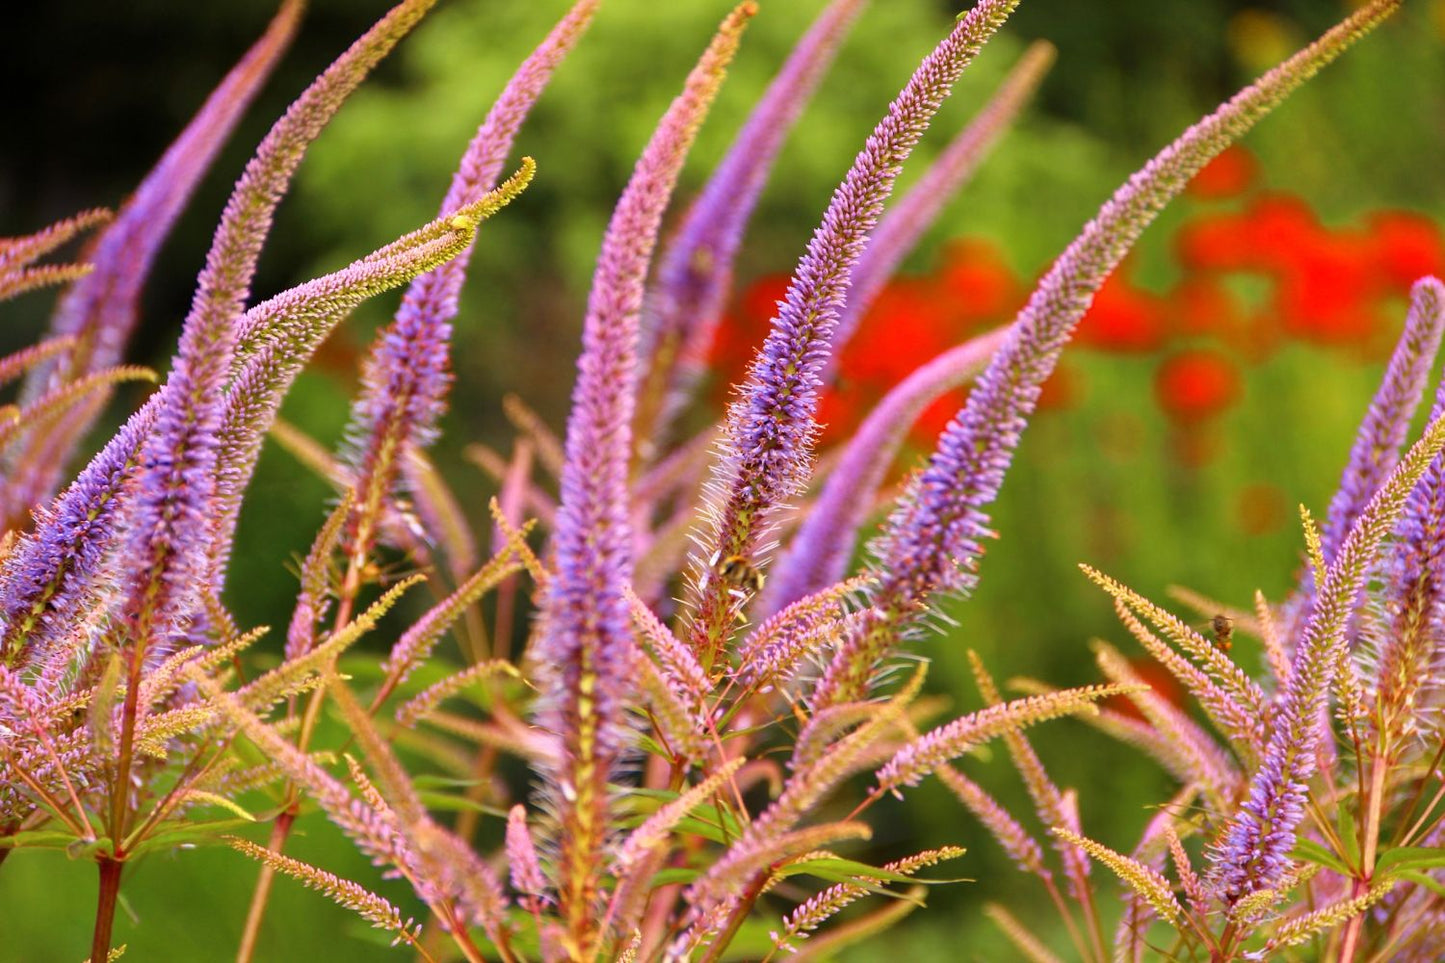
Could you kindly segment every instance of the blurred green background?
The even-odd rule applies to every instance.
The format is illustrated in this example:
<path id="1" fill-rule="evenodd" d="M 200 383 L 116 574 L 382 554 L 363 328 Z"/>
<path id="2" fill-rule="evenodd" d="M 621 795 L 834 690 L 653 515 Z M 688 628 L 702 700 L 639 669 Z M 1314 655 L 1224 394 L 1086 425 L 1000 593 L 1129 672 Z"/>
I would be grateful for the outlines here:
<path id="1" fill-rule="evenodd" d="M 1299 556 L 1295 504 L 1322 514 L 1382 365 L 1381 353 L 1289 343 L 1246 371 L 1240 400 L 1205 425 L 1208 459 L 1182 458 L 1179 431 L 1159 410 L 1151 384 L 1158 356 L 1075 350 L 1069 362 L 1084 388 L 1066 409 L 1043 411 L 1026 436 L 994 517 L 1002 539 L 990 546 L 976 596 L 948 607 L 959 626 L 920 647 L 935 662 L 929 683 L 964 711 L 978 705 L 962 650 L 976 648 L 999 678 L 1024 674 L 1063 685 L 1095 680 L 1087 640 L 1102 636 L 1132 652 L 1105 599 L 1076 570 L 1086 560 L 1160 601 L 1173 583 L 1243 606 L 1257 587 L 1277 599 L 1294 581 Z M 931 271 L 943 240 L 963 234 L 996 242 L 1020 276 L 1035 277 L 1125 176 L 1191 121 L 1343 14 L 1338 2 L 1027 0 L 1003 36 L 990 45 L 937 122 L 937 135 L 958 129 L 1032 38 L 1053 40 L 1060 56 L 1038 99 L 971 185 L 949 207 L 905 270 Z M 466 441 L 510 444 L 498 399 L 516 391 L 560 429 L 569 392 L 586 287 L 603 226 L 633 160 L 727 3 L 607 0 L 592 30 L 559 72 L 518 143 L 540 166 L 534 187 L 483 231 L 457 329 L 457 390 L 437 457 L 478 525 L 493 486 L 458 456 Z M 9 18 L 0 46 L 9 80 L 7 134 L 0 146 L 0 233 L 22 233 L 87 205 L 117 204 L 271 13 L 267 3 L 189 4 L 29 4 Z M 353 259 L 432 217 L 459 153 L 506 77 L 564 8 L 564 3 L 446 0 L 351 102 L 309 155 L 268 247 L 257 288 L 265 294 Z M 1445 218 L 1445 54 L 1445 1 L 1410 4 L 1406 12 L 1305 88 L 1247 139 L 1266 182 L 1300 194 L 1327 225 L 1353 223 L 1369 212 L 1397 207 Z M 748 239 L 739 281 L 789 269 L 861 141 L 919 59 L 947 29 L 959 5 L 918 0 L 879 0 L 869 7 L 783 154 Z M 1041 891 L 1014 871 L 977 824 L 935 785 L 926 785 L 904 806 L 878 806 L 876 854 L 881 860 L 946 842 L 968 846 L 969 855 L 940 874 L 979 880 L 933 892 L 930 905 L 888 937 L 889 952 L 931 959 L 1012 959 L 980 912 L 984 898 L 1005 902 L 1063 951 Z M 133 360 L 165 364 L 217 211 L 248 152 L 289 99 L 384 8 L 355 0 L 316 0 L 297 44 L 164 250 Z M 135 960 L 227 960 L 233 952 L 255 869 L 238 855 L 206 849 L 143 862 L 128 885 L 118 936 Z M 283 453 L 269 449 L 249 496 L 229 601 L 246 624 L 285 625 L 295 587 L 287 566 L 309 544 L 330 494 Z M 92 865 L 22 851 L 0 869 L 0 961 L 77 961 L 86 954 L 95 882 Z M 1036 730 L 1035 744 L 1060 785 L 1078 787 L 1085 832 L 1123 850 L 1171 787 L 1157 769 L 1068 720 Z M 683 195 L 696 188 L 821 0 L 765 0 L 684 177 Z M 259 959 L 397 959 L 346 913 L 285 881 L 279 882 Z M 395 297 L 372 302 L 339 334 L 287 403 L 286 416 L 328 443 L 339 435 L 369 332 L 395 308 Z M 376 873 L 320 821 L 310 819 L 294 854 L 369 884 Z M 1191 211 L 1186 201 L 1145 237 L 1134 269 L 1141 285 L 1163 289 L 1176 273 L 1168 238 Z M 1020 813 L 1028 804 L 1001 751 L 967 769 Z M 50 301 L 34 294 L 18 305 L 0 337 L 9 346 L 34 340 Z M 909 169 L 916 175 L 946 139 L 932 135 Z M 1242 516 L 1242 498 L 1267 501 L 1266 521 Z M 410 906 L 404 885 L 377 883 L 383 895 Z M 1244 640 L 1237 656 L 1253 670 L 1259 653 Z"/>

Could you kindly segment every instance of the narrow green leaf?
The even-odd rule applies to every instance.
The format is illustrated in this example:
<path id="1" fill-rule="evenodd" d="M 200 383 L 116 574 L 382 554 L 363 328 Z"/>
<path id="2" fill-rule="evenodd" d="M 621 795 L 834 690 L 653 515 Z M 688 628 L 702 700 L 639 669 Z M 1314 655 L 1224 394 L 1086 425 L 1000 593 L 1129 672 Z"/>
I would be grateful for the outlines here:
<path id="1" fill-rule="evenodd" d="M 1346 876 L 1352 875 L 1351 870 L 1339 858 L 1336 854 L 1316 842 L 1308 840 L 1299 840 L 1292 854 L 1294 858 L 1317 864 Z"/>
<path id="2" fill-rule="evenodd" d="M 1391 870 L 1414 870 L 1445 866 L 1445 848 L 1431 847 L 1399 847 L 1380 854 L 1375 867 L 1377 872 L 1383 872 Z"/>

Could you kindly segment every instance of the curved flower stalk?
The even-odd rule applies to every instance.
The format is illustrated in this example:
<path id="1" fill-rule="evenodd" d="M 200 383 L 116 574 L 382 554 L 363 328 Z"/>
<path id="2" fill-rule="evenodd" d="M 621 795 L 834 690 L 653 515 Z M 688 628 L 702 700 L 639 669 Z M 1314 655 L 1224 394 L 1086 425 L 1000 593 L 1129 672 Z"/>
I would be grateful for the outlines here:
<path id="1" fill-rule="evenodd" d="M 516 175 L 491 192 L 337 272 L 300 285 L 251 309 L 239 321 L 241 361 L 235 366 L 218 436 L 223 453 L 218 464 L 213 528 L 211 588 L 219 592 L 244 491 L 260 454 L 261 446 L 289 387 L 324 338 L 362 302 L 408 281 L 466 250 L 472 243 L 481 222 L 511 202 L 528 186 L 536 166 L 527 157 Z"/>
<path id="2" fill-rule="evenodd" d="M 1398 0 L 1376 0 L 1361 9 L 1299 53 L 1272 70 L 1187 131 L 1123 185 L 1063 253 L 1037 287 L 962 410 L 945 431 L 927 467 L 914 476 L 877 545 L 879 580 L 870 611 L 876 613 L 835 657 L 813 699 L 817 708 L 863 696 L 876 664 L 896 643 L 897 633 L 916 619 L 937 591 L 963 591 L 972 586 L 982 538 L 991 536 L 984 508 L 994 500 L 1042 386 L 1097 290 L 1155 216 L 1211 158 L 1221 152 L 1315 73 L 1398 7 Z"/>
<path id="3" fill-rule="evenodd" d="M 1250 759 L 1257 758 L 1261 750 L 1268 706 L 1264 693 L 1229 657 L 1191 627 L 1120 583 L 1082 564 L 1080 569 L 1116 600 L 1116 611 L 1122 622 L 1158 662 L 1168 670 L 1193 694 L 1207 714 L 1226 735 L 1241 756 Z M 1135 610 L 1149 619 L 1192 658 L 1186 658 L 1176 652 L 1146 628 L 1135 615 Z"/>
<path id="4" fill-rule="evenodd" d="M 548 774 L 561 835 L 557 870 L 559 911 L 565 923 L 564 948 L 572 959 L 593 959 L 602 938 L 595 915 L 601 875 L 600 854 L 608 835 L 608 783 L 627 739 L 624 715 L 630 684 L 633 643 L 626 589 L 632 569 L 628 475 L 636 377 L 636 350 L 644 281 L 665 208 L 686 155 L 756 5 L 750 2 L 738 6 L 726 19 L 647 145 L 608 225 L 590 295 L 561 475 L 561 498 L 553 540 L 556 567 L 543 604 L 544 627 L 537 651 L 548 697 L 538 711 L 539 721 L 561 743 L 561 765 Z"/>
<path id="5" fill-rule="evenodd" d="M 1154 912 L 1167 923 L 1172 923 L 1184 913 L 1183 908 L 1174 897 L 1171 886 L 1158 871 L 1147 865 L 1110 849 L 1094 841 L 1062 828 L 1055 828 L 1054 833 L 1070 843 L 1083 849 L 1113 871 L 1153 908 Z"/>
<path id="6" fill-rule="evenodd" d="M 867 520 L 870 507 L 912 424 L 934 400 L 974 378 L 1008 336 L 1005 328 L 972 339 L 944 353 L 914 371 L 883 398 L 853 435 L 779 562 L 779 577 L 769 582 L 758 608 L 769 615 L 791 602 L 839 580 L 846 572 L 858 533 Z"/>
<path id="7" fill-rule="evenodd" d="M 712 667 L 746 593 L 736 593 L 718 565 L 732 558 L 757 568 L 756 556 L 776 511 L 797 492 L 809 473 L 820 377 L 829 356 L 830 339 L 846 299 L 853 274 L 903 164 L 964 69 L 1017 5 L 1017 0 L 983 0 L 960 20 L 948 37 L 925 58 L 877 126 L 837 190 L 799 265 L 767 338 L 751 368 L 740 399 L 731 406 L 717 474 L 711 524 L 701 543 L 713 546 L 712 554 L 695 556 L 688 597 L 693 606 L 690 641 L 706 666 Z"/>
<path id="8" fill-rule="evenodd" d="M 808 899 L 784 919 L 782 932 L 770 932 L 776 949 L 796 953 L 798 948 L 795 943 L 804 940 L 823 923 L 882 884 L 882 879 L 875 878 L 837 884 Z M 965 851 L 957 847 L 945 847 L 937 850 L 931 850 L 885 864 L 881 868 L 890 878 L 909 877 L 922 870 L 943 861 L 961 857 Z"/>
<path id="9" fill-rule="evenodd" d="M 395 487 L 409 449 L 427 447 L 434 438 L 451 380 L 448 355 L 452 320 L 456 315 L 471 251 L 470 244 L 445 263 L 412 281 L 393 322 L 381 331 L 363 368 L 361 393 L 355 403 L 347 433 L 346 460 L 352 468 L 357 495 L 344 549 L 353 568 L 360 570 L 368 556 L 385 501 Z M 489 111 L 464 154 L 440 210 L 440 218 L 475 203 L 494 189 L 518 130 L 563 58 L 568 54 L 590 22 L 600 0 L 579 0 L 515 73 Z"/>
<path id="10" fill-rule="evenodd" d="M 1445 329 L 1445 310 L 1440 306 L 1438 281 L 1432 287 L 1427 279 L 1415 287 L 1405 327 L 1369 409 L 1355 437 L 1355 441 L 1321 532 L 1321 553 L 1326 564 L 1334 562 L 1348 534 L 1365 507 L 1396 464 L 1400 450 L 1429 379 Z"/>
<path id="11" fill-rule="evenodd" d="M 7 411 L 0 409 L 0 451 L 7 449 L 26 431 L 38 428 L 43 429 L 63 418 L 78 405 L 101 396 L 116 384 L 135 381 L 156 382 L 157 376 L 152 370 L 138 366 L 120 365 L 92 373 L 59 385 L 22 407 Z"/>
<path id="12" fill-rule="evenodd" d="M 635 438 L 649 461 L 708 367 L 708 353 L 731 288 L 734 262 L 746 227 L 784 141 L 867 0 L 832 0 L 797 44 L 687 212 L 672 240 L 664 248 L 644 312 L 639 355 L 643 360 Z"/>
<path id="13" fill-rule="evenodd" d="M 220 416 L 219 397 L 232 352 L 231 326 L 240 313 L 272 214 L 304 150 L 347 95 L 430 6 L 430 0 L 414 0 L 398 7 L 346 53 L 298 100 L 267 137 L 236 188 L 213 242 L 182 340 L 181 356 L 167 385 L 92 462 L 35 529 L 23 549 L 9 556 L 0 570 L 0 585 L 16 585 L 4 594 L 7 646 L 14 649 L 18 625 L 45 624 L 52 638 L 62 637 L 68 627 L 60 616 L 83 609 L 81 600 L 114 591 L 97 583 L 98 567 L 116 536 L 117 502 L 134 470 L 145 466 L 147 481 L 136 485 L 135 505 L 126 518 L 133 563 L 128 619 L 141 619 L 131 636 L 167 635 L 173 623 L 198 608 L 191 599 L 207 543 L 205 518 L 215 470 L 215 425 Z"/>
<path id="14" fill-rule="evenodd" d="M 264 33 L 208 97 L 198 112 L 123 206 L 112 224 L 97 238 L 87 256 L 96 270 L 66 292 L 50 321 L 51 333 L 76 338 L 76 347 L 66 358 L 34 371 L 23 395 L 32 400 L 66 381 L 116 365 L 139 317 L 139 295 L 160 247 L 212 162 L 295 35 L 305 0 L 286 0 Z M 31 433 L 24 451 L 12 461 L 15 471 L 4 490 L 3 517 L 12 519 L 29 506 L 52 496 L 61 473 L 72 460 L 76 444 L 92 426 L 101 404 L 92 402 L 47 431 Z"/>
<path id="15" fill-rule="evenodd" d="M 1071 800 L 1072 791 L 1061 791 L 1048 774 L 1041 760 L 1024 734 L 1021 725 L 1001 734 L 1014 765 L 1025 785 L 1040 820 L 1045 826 L 1078 828 L 1078 815 Z M 1080 848 L 1057 836 L 1054 845 L 1062 864 L 1070 895 L 1079 901 L 1095 949 L 1102 955 L 1099 920 L 1089 881 L 1089 864 Z M 986 705 L 985 713 L 1003 706 L 1003 699 L 992 677 L 977 654 L 970 650 L 969 659 L 975 682 Z M 1085 688 L 1044 695 L 1070 697 L 1083 704 L 1086 716 L 1094 708 Z M 1118 686 L 1117 691 L 1137 695 L 1126 687 L 1127 683 Z"/>
<path id="16" fill-rule="evenodd" d="M 358 847 L 379 865 L 391 866 L 411 884 L 419 897 L 453 927 L 452 934 L 460 941 L 467 940 L 461 910 L 456 904 L 456 893 L 448 893 L 438 877 L 437 867 L 417 848 L 416 841 L 398 818 L 398 814 L 380 802 L 373 789 L 360 798 L 261 720 L 234 695 L 223 692 L 210 680 L 199 676 L 193 680 L 205 691 L 212 704 L 290 777 L 306 787 L 314 800 L 323 808 L 329 819 L 351 838 Z"/>
<path id="17" fill-rule="evenodd" d="M 69 350 L 74 344 L 74 338 L 58 337 L 48 339 L 0 358 L 0 386 L 9 384 L 30 369 L 50 358 Z"/>
<path id="18" fill-rule="evenodd" d="M 831 357 L 836 361 L 857 326 L 895 272 L 948 202 L 966 184 L 1031 97 L 1054 62 L 1056 51 L 1052 44 L 1038 40 L 1029 47 L 976 117 L 959 132 L 925 173 L 880 220 L 851 279 L 846 305 L 839 317 L 831 344 Z"/>
<path id="19" fill-rule="evenodd" d="M 1097 662 L 1107 678 L 1116 684 L 1139 687 L 1129 697 L 1177 765 L 1179 781 L 1195 784 L 1215 808 L 1222 812 L 1233 799 L 1240 783 L 1240 774 L 1225 751 L 1180 709 L 1150 689 L 1117 650 L 1103 643 L 1095 643 L 1094 648 Z"/>
<path id="20" fill-rule="evenodd" d="M 403 921 L 400 911 L 391 903 L 351 881 L 266 849 L 239 837 L 226 837 L 226 842 L 239 852 L 297 880 L 307 887 L 321 892 L 336 903 L 354 911 L 374 927 L 394 933 L 393 945 L 403 942 L 418 949 L 421 927 L 409 918 Z"/>

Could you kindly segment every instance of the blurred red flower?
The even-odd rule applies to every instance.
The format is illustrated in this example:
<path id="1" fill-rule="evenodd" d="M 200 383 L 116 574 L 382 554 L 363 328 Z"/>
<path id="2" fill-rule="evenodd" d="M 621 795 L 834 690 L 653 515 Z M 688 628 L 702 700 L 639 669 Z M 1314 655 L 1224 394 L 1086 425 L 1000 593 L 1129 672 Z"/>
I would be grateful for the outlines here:
<path id="1" fill-rule="evenodd" d="M 1193 178 L 1187 189 L 1189 194 L 1200 199 L 1219 199 L 1232 197 L 1246 191 L 1255 180 L 1258 165 L 1252 154 L 1243 148 L 1236 145 L 1228 148 L 1207 165 Z"/>
<path id="2" fill-rule="evenodd" d="M 1426 275 L 1445 276 L 1445 242 L 1439 225 L 1422 215 L 1400 211 L 1383 211 L 1371 215 L 1369 223 L 1369 233 L 1374 249 L 1373 266 L 1387 285 L 1404 291 L 1417 280 Z"/>
<path id="3" fill-rule="evenodd" d="M 998 245 L 985 239 L 969 238 L 952 241 L 945 246 L 938 275 L 938 293 L 943 302 L 943 308 L 962 329 L 989 326 L 1014 314 L 1021 305 L 1025 293 L 1019 280 L 1007 263 Z"/>
<path id="4" fill-rule="evenodd" d="M 1195 424 L 1216 415 L 1236 401 L 1240 393 L 1240 377 L 1236 365 L 1222 353 L 1207 349 L 1191 349 L 1171 356 L 1160 365 L 1155 378 L 1155 395 L 1162 409 L 1175 421 L 1182 424 Z"/>
<path id="5" fill-rule="evenodd" d="M 1081 322 L 1076 336 L 1079 343 L 1112 352 L 1154 352 L 1163 346 L 1167 335 L 1166 318 L 1169 310 L 1165 300 L 1134 286 L 1124 266 L 1109 277 L 1096 295 L 1089 310 Z"/>

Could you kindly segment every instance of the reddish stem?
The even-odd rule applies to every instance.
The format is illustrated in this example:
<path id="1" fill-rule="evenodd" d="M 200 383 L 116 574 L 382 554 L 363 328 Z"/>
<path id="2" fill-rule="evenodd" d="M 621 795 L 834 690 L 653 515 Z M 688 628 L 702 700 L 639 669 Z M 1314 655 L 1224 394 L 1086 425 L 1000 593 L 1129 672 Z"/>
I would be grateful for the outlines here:
<path id="1" fill-rule="evenodd" d="M 120 885 L 123 860 L 109 856 L 98 859 L 99 877 L 99 889 L 90 960 L 102 963 L 108 959 L 111 946 L 112 932 Z"/>

